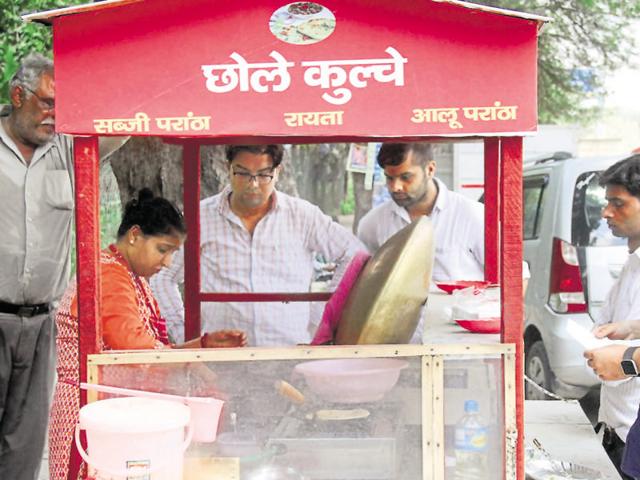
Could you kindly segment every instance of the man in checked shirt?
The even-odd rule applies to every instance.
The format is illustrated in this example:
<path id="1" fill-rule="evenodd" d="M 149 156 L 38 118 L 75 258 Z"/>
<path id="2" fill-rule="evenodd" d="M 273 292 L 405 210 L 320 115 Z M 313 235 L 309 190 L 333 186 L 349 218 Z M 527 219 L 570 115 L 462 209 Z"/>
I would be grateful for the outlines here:
<path id="1" fill-rule="evenodd" d="M 201 276 L 202 292 L 296 292 L 307 291 L 312 280 L 314 251 L 320 253 L 331 262 L 344 266 L 357 251 L 366 249 L 355 236 L 307 201 L 287 195 L 275 189 L 284 152 L 282 146 L 273 144 L 260 146 L 242 145 L 227 146 L 226 154 L 229 165 L 230 185 L 214 196 L 200 202 L 201 241 Z M 310 342 L 314 327 L 308 302 L 229 302 L 229 303 L 202 303 L 202 331 L 230 328 L 244 330 L 247 334 L 249 346 L 279 346 Z M 184 308 L 178 286 L 184 281 L 184 259 L 182 250 L 175 255 L 173 264 L 153 277 L 152 286 L 167 322 L 170 336 L 176 341 L 182 341 L 184 333 Z"/>

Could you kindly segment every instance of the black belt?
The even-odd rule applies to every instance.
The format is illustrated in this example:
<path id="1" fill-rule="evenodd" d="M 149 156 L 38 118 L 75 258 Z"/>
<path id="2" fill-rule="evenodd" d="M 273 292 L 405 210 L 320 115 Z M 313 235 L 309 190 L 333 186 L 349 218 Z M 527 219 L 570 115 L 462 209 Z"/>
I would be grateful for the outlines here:
<path id="1" fill-rule="evenodd" d="M 49 313 L 50 308 L 48 303 L 32 305 L 18 305 L 4 302 L 0 301 L 0 313 L 12 314 L 25 317 L 32 317 L 40 314 Z"/>

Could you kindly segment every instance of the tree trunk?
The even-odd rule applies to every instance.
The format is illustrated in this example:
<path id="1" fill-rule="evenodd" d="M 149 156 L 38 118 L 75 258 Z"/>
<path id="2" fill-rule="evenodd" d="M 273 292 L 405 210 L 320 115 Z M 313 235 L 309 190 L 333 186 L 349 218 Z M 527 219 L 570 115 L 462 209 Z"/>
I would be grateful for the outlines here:
<path id="1" fill-rule="evenodd" d="M 110 157 L 111 166 L 118 184 L 122 205 L 126 204 L 142 187 L 150 188 L 155 194 L 164 196 L 183 209 L 182 149 L 179 145 L 167 144 L 157 137 L 133 137 L 119 150 Z M 220 191 L 228 182 L 228 163 L 225 157 L 223 146 L 202 146 L 201 151 L 201 198 L 209 197 Z M 297 197 L 295 174 L 292 168 L 287 168 L 289 161 L 285 156 L 284 167 L 278 183 L 279 190 Z"/>
<path id="2" fill-rule="evenodd" d="M 340 213 L 340 206 L 346 194 L 345 187 L 346 180 L 345 161 L 348 150 L 348 144 L 314 144 L 312 145 L 292 145 L 291 150 L 291 163 L 299 193 L 301 197 L 316 205 L 326 214 L 336 219 Z"/>

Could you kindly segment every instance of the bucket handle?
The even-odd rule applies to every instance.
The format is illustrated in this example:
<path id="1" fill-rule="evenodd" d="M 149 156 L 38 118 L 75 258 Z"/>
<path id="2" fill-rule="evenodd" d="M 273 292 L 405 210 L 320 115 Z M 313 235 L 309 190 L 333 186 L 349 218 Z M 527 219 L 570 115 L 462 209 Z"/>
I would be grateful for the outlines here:
<path id="1" fill-rule="evenodd" d="M 170 462 L 162 462 L 150 468 L 142 469 L 136 469 L 132 472 L 130 468 L 120 469 L 114 469 L 100 465 L 98 465 L 92 461 L 89 455 L 82 446 L 80 438 L 80 434 L 81 428 L 79 422 L 75 429 L 75 440 L 78 452 L 84 461 L 89 465 L 98 470 L 115 476 L 136 478 L 137 477 L 148 476 L 168 466 Z M 182 447 L 183 454 L 189 446 L 193 436 L 193 428 L 190 421 L 188 427 L 187 434 Z"/>

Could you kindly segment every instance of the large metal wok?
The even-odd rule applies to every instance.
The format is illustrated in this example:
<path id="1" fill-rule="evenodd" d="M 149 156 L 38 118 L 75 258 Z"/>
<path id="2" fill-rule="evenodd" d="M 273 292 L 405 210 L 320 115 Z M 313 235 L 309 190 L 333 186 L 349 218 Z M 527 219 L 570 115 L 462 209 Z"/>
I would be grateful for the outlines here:
<path id="1" fill-rule="evenodd" d="M 336 343 L 345 345 L 362 344 L 400 344 L 409 342 L 419 322 L 421 309 L 427 299 L 432 269 L 434 245 L 432 223 L 427 217 L 422 217 L 401 230 L 387 240 L 367 263 L 360 274 L 347 299 L 337 328 Z"/>

